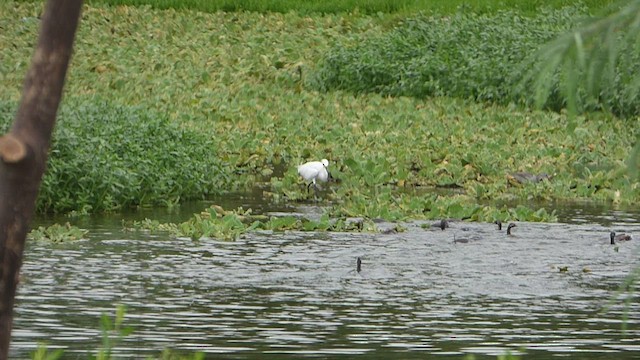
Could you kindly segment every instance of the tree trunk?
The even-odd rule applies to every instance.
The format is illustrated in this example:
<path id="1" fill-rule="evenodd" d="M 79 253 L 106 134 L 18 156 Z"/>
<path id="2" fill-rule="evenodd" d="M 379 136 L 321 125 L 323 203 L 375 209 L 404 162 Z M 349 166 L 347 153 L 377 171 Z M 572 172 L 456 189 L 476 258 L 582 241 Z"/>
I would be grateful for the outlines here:
<path id="1" fill-rule="evenodd" d="M 42 17 L 38 43 L 33 56 L 31 66 L 26 76 L 21 101 L 11 131 L 0 138 L 0 360 L 7 359 L 11 334 L 15 296 L 26 237 L 34 213 L 37 196 L 42 177 L 45 170 L 52 132 L 62 92 L 82 5 L 82 0 L 48 0 Z"/>

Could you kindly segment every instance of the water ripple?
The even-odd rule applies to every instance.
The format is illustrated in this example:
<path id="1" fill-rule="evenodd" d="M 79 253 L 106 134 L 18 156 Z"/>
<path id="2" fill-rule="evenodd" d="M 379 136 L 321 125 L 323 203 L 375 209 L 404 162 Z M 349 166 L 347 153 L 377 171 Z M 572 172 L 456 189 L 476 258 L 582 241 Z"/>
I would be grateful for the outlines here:
<path id="1" fill-rule="evenodd" d="M 584 359 L 600 359 L 614 352 L 617 359 L 632 358 L 639 352 L 640 303 L 638 294 L 617 294 L 620 284 L 638 263 L 638 240 L 610 246 L 607 228 L 591 225 L 518 223 L 512 238 L 496 230 L 493 224 L 454 223 L 445 231 L 424 231 L 418 222 L 406 224 L 407 231 L 395 235 L 285 232 L 251 234 L 236 242 L 143 236 L 139 238 L 110 229 L 104 239 L 60 245 L 29 244 L 17 303 L 12 350 L 14 357 L 24 357 L 39 341 L 47 339 L 51 347 L 65 347 L 71 353 L 100 347 L 99 316 L 104 312 L 113 314 L 116 303 L 128 305 L 126 323 L 136 329 L 115 351 L 122 356 L 139 358 L 158 353 L 167 347 L 186 352 L 199 351 L 236 358 L 260 358 L 262 354 L 280 357 L 343 357 L 420 358 L 431 356 L 460 358 L 464 354 L 491 355 L 527 353 L 527 359 L 577 354 Z M 618 223 L 624 231 L 640 233 L 638 224 Z M 362 257 L 362 272 L 355 272 L 355 257 Z M 466 244 L 452 241 L 473 235 Z"/>

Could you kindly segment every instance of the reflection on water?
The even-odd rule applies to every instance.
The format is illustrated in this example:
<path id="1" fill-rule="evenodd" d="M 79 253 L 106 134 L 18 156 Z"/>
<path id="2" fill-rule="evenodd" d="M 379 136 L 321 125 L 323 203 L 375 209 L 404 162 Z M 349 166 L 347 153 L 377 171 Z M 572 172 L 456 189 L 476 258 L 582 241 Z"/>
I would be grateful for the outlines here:
<path id="1" fill-rule="evenodd" d="M 13 358 L 23 358 L 43 340 L 51 347 L 65 347 L 67 357 L 87 358 L 87 353 L 100 347 L 99 317 L 102 312 L 113 313 L 117 303 L 127 305 L 126 323 L 136 329 L 116 350 L 125 358 L 142 358 L 170 348 L 189 353 L 202 350 L 212 358 L 317 357 L 410 358 L 443 357 L 461 359 L 466 354 L 476 354 L 478 358 L 493 358 L 508 351 L 527 354 L 527 359 L 580 354 L 580 359 L 637 358 L 640 348 L 640 305 L 638 293 L 615 295 L 621 283 L 638 263 L 639 239 L 613 246 L 609 245 L 609 229 L 640 234 L 640 227 L 634 214 L 598 215 L 609 222 L 590 221 L 586 226 L 574 212 L 572 224 L 519 223 L 511 238 L 491 224 L 453 222 L 447 231 L 423 229 L 418 222 L 405 224 L 408 231 L 396 234 L 297 233 L 253 233 L 233 243 L 207 239 L 199 241 L 122 232 L 118 216 L 87 220 L 83 226 L 89 229 L 92 240 L 60 245 L 29 243 L 17 305 L 12 346 Z M 164 221 L 179 221 L 207 205 L 200 203 L 198 208 L 185 214 L 167 212 Z M 356 257 L 363 258 L 362 273 L 355 272 Z M 469 243 L 453 243 L 454 236 Z M 621 331 L 625 317 L 628 331 Z M 137 214 L 140 218 L 160 216 Z"/>

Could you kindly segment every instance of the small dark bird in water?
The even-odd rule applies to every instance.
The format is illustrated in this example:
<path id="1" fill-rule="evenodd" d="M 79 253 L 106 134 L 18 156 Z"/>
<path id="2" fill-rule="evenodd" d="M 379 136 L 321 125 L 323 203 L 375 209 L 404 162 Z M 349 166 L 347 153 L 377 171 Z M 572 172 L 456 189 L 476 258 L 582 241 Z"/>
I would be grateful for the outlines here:
<path id="1" fill-rule="evenodd" d="M 510 223 L 507 228 L 507 235 L 512 235 L 511 233 L 511 229 L 517 226 L 515 225 L 517 224 L 511 223 Z"/>
<path id="2" fill-rule="evenodd" d="M 454 244 L 459 243 L 469 243 L 470 241 L 470 239 L 466 238 L 460 238 L 456 239 L 455 233 L 454 235 Z"/>
<path id="3" fill-rule="evenodd" d="M 502 230 L 502 222 L 500 220 L 496 220 L 495 222 L 494 220 L 494 225 L 495 223 L 498 227 L 498 230 Z"/>
<path id="4" fill-rule="evenodd" d="M 616 236 L 616 233 L 612 231 L 610 234 L 610 236 L 611 244 L 614 245 L 616 241 L 627 241 L 632 240 L 632 239 L 631 235 L 625 234 L 617 234 Z"/>
<path id="5" fill-rule="evenodd" d="M 394 228 L 389 228 L 382 230 L 381 231 L 382 234 L 394 234 L 398 233 L 398 232 L 397 228 L 393 227 Z"/>
<path id="6" fill-rule="evenodd" d="M 362 261 L 360 257 L 357 257 L 356 266 L 356 270 L 358 273 L 362 271 L 361 270 Z"/>
<path id="7" fill-rule="evenodd" d="M 438 227 L 442 230 L 444 230 L 449 227 L 448 221 L 443 219 L 439 222 L 435 224 Z"/>

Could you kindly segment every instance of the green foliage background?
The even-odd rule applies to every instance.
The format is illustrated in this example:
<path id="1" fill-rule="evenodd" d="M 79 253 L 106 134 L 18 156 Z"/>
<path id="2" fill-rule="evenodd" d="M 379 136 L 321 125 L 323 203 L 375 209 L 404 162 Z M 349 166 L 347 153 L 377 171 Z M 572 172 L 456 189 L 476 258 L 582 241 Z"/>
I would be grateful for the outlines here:
<path id="1" fill-rule="evenodd" d="M 522 74 L 520 64 L 546 42 L 576 25 L 588 13 L 584 7 L 569 7 L 559 11 L 546 9 L 536 16 L 528 17 L 514 11 L 499 11 L 492 14 L 458 13 L 448 17 L 416 16 L 402 20 L 393 29 L 378 36 L 365 36 L 360 43 L 334 46 L 321 62 L 317 74 L 317 87 L 322 90 L 343 89 L 359 93 L 374 92 L 390 96 L 411 96 L 419 98 L 438 96 L 449 96 L 473 99 L 479 101 L 493 101 L 505 104 L 514 100 L 513 88 L 520 81 Z"/>
<path id="2" fill-rule="evenodd" d="M 64 212 L 73 210 L 85 212 L 109 211 L 134 206 L 172 205 L 182 199 L 193 199 L 219 192 L 228 185 L 229 179 L 222 171 L 218 159 L 210 154 L 215 151 L 216 145 L 211 138 L 198 132 L 181 127 L 164 116 L 140 108 L 113 106 L 97 97 L 78 103 L 72 101 L 66 102 L 59 114 L 51 148 L 47 171 L 42 182 L 37 209 L 42 212 Z M 11 122 L 16 104 L 0 102 L 0 121 L 4 130 Z"/>
<path id="3" fill-rule="evenodd" d="M 544 9 L 535 16 L 525 16 L 515 11 L 498 11 L 492 14 L 458 13 L 448 17 L 419 16 L 410 17 L 398 23 L 394 29 L 375 37 L 363 37 L 361 42 L 334 46 L 322 60 L 313 83 L 320 91 L 342 89 L 359 93 L 374 92 L 390 96 L 411 96 L 419 98 L 438 96 L 462 97 L 482 102 L 487 101 L 501 104 L 518 103 L 529 105 L 536 101 L 536 93 L 532 91 L 538 67 L 545 66 L 545 58 L 535 56 L 545 44 L 579 26 L 589 14 L 588 7 L 572 6 L 556 10 Z M 632 90 L 637 80 L 634 74 L 640 72 L 640 63 L 633 38 L 616 51 L 630 56 L 620 57 L 614 65 L 613 79 L 608 86 L 595 93 L 587 93 L 585 85 L 578 87 L 583 104 L 581 111 L 609 111 L 624 117 L 637 116 L 640 112 L 640 100 Z M 567 107 L 567 83 L 573 81 L 557 71 L 550 80 L 550 94 L 543 106 L 554 111 L 560 111 Z M 586 72 L 574 76 L 583 78 Z"/>
<path id="4" fill-rule="evenodd" d="M 584 199 L 631 204 L 640 199 L 637 181 L 629 177 L 625 162 L 637 135 L 634 118 L 620 119 L 605 113 L 589 112 L 570 121 L 564 113 L 531 110 L 505 102 L 503 79 L 519 77 L 510 66 L 537 44 L 575 20 L 582 8 L 550 10 L 540 17 L 521 17 L 514 13 L 499 21 L 495 16 L 463 14 L 444 18 L 388 16 L 384 14 L 324 14 L 224 12 L 208 13 L 185 10 L 157 10 L 147 7 L 89 5 L 85 7 L 67 83 L 65 101 L 55 147 L 50 168 L 52 176 L 45 181 L 51 192 L 43 191 L 39 210 L 106 210 L 129 206 L 171 204 L 175 201 L 206 196 L 212 192 L 268 184 L 263 196 L 279 201 L 311 200 L 295 171 L 295 166 L 310 159 L 329 158 L 331 171 L 342 182 L 327 185 L 321 197 L 331 201 L 333 215 L 398 218 L 464 217 L 477 220 L 491 219 L 552 220 L 554 216 L 536 211 L 539 201 Z M 0 10 L 0 78 L 0 92 L 6 118 L 17 100 L 37 34 L 40 4 L 3 1 Z M 340 79 L 363 75 L 369 67 L 382 76 L 397 76 L 414 91 L 436 84 L 433 95 L 407 97 L 399 93 L 344 90 L 341 82 L 318 88 L 318 80 L 334 69 L 347 69 Z M 512 184 L 507 175 L 518 171 L 553 174 L 552 180 L 533 184 Z M 432 81 L 420 84 L 400 71 L 416 71 L 432 65 Z M 56 151 L 63 151 L 73 170 L 55 162 Z M 84 117 L 96 119 L 90 128 L 83 128 Z M 343 65 L 329 67 L 327 60 L 335 57 Z M 480 103 L 466 99 L 473 96 L 492 102 Z M 398 83 L 383 82 L 390 89 L 400 89 Z M 100 133 L 104 139 L 83 139 Z M 437 53 L 423 44 L 438 45 Z M 524 202 L 526 207 L 504 206 Z M 423 49 L 434 58 L 421 57 Z M 437 35 L 439 28 L 452 31 Z M 375 50 L 387 51 L 382 57 Z M 95 149 L 106 150 L 97 156 Z"/>
<path id="5" fill-rule="evenodd" d="M 302 14 L 334 13 L 351 12 L 355 11 L 365 14 L 374 15 L 381 12 L 387 14 L 391 13 L 408 14 L 423 12 L 442 14 L 448 14 L 457 12 L 461 10 L 479 13 L 489 13 L 504 9 L 515 9 L 526 14 L 535 14 L 543 7 L 549 7 L 558 8 L 575 4 L 573 0 L 531 0 L 527 1 L 517 0 L 487 0 L 470 2 L 465 0 L 322 0 L 181 0 L 89 0 L 89 4 L 132 5 L 137 6 L 148 5 L 161 9 L 187 9 L 205 12 L 232 11 L 278 12 L 285 13 L 293 11 Z M 583 3 L 594 9 L 598 9 L 615 2 L 615 0 L 582 0 Z"/>

